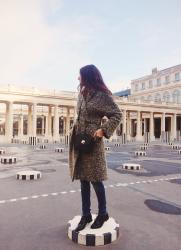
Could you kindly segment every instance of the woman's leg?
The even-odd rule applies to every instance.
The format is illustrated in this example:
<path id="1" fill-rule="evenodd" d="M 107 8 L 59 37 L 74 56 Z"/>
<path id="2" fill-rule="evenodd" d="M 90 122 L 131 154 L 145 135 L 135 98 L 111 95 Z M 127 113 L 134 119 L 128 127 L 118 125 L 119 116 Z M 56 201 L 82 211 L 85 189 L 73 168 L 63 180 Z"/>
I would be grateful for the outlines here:
<path id="1" fill-rule="evenodd" d="M 90 205 L 91 207 L 90 196 L 90 182 L 82 180 L 80 180 L 81 184 L 81 189 L 82 205 L 82 215 L 87 216 L 91 214 L 90 210 L 91 211 Z"/>
<path id="2" fill-rule="evenodd" d="M 105 189 L 103 184 L 102 181 L 98 181 L 100 182 L 91 182 L 94 188 L 98 201 L 98 211 L 99 209 L 98 213 L 99 215 L 103 215 L 107 214 L 106 204 L 106 200 Z"/>

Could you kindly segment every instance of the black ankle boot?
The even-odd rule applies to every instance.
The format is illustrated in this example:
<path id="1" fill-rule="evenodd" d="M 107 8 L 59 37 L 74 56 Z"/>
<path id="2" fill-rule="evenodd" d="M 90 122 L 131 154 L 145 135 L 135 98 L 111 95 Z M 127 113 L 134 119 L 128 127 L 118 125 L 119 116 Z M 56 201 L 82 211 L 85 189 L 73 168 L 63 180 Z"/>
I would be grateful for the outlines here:
<path id="1" fill-rule="evenodd" d="M 89 216 L 82 216 L 79 223 L 78 224 L 78 225 L 75 230 L 77 232 L 84 229 L 88 222 L 89 224 L 92 220 L 92 215 L 87 215 Z"/>
<path id="2" fill-rule="evenodd" d="M 103 215 L 98 215 L 95 219 L 92 225 L 91 224 L 91 229 L 96 229 L 102 227 L 102 226 L 106 220 L 107 221 L 109 218 L 108 212 L 107 214 Z"/>

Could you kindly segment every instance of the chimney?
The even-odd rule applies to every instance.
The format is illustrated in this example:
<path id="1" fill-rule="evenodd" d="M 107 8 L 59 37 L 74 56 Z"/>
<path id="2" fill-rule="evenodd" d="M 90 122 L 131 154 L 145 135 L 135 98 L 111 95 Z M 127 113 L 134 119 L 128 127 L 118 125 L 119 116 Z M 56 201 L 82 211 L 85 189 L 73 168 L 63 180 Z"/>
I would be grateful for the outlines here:
<path id="1" fill-rule="evenodd" d="M 158 72 L 157 67 L 156 67 L 152 69 L 152 74 L 156 74 Z"/>

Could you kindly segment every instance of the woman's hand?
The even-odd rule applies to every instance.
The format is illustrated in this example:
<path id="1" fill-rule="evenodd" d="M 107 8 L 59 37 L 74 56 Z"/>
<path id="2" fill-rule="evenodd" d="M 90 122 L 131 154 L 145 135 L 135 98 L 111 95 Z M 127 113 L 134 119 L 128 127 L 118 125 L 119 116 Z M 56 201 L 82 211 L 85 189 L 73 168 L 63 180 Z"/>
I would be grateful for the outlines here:
<path id="1" fill-rule="evenodd" d="M 95 131 L 94 136 L 94 137 L 98 136 L 96 137 L 103 137 L 104 135 L 103 130 L 101 129 L 99 129 Z"/>

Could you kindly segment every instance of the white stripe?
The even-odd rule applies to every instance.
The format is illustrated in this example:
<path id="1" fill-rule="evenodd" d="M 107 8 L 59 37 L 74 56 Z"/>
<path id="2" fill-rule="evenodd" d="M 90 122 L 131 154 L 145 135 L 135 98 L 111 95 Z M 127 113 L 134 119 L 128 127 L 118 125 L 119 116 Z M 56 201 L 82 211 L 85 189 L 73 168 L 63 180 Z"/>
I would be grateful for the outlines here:
<path id="1" fill-rule="evenodd" d="M 6 201 L 5 200 L 1 200 L 0 203 L 5 203 Z"/>
<path id="2" fill-rule="evenodd" d="M 17 199 L 11 199 L 8 201 L 13 202 L 17 201 Z"/>
<path id="3" fill-rule="evenodd" d="M 29 198 L 27 197 L 21 197 L 20 200 L 27 200 Z"/>
<path id="4" fill-rule="evenodd" d="M 31 198 L 38 198 L 40 196 L 38 195 L 35 195 L 31 196 Z"/>
<path id="5" fill-rule="evenodd" d="M 49 196 L 47 195 L 49 194 L 43 194 L 40 196 L 45 197 Z"/>

